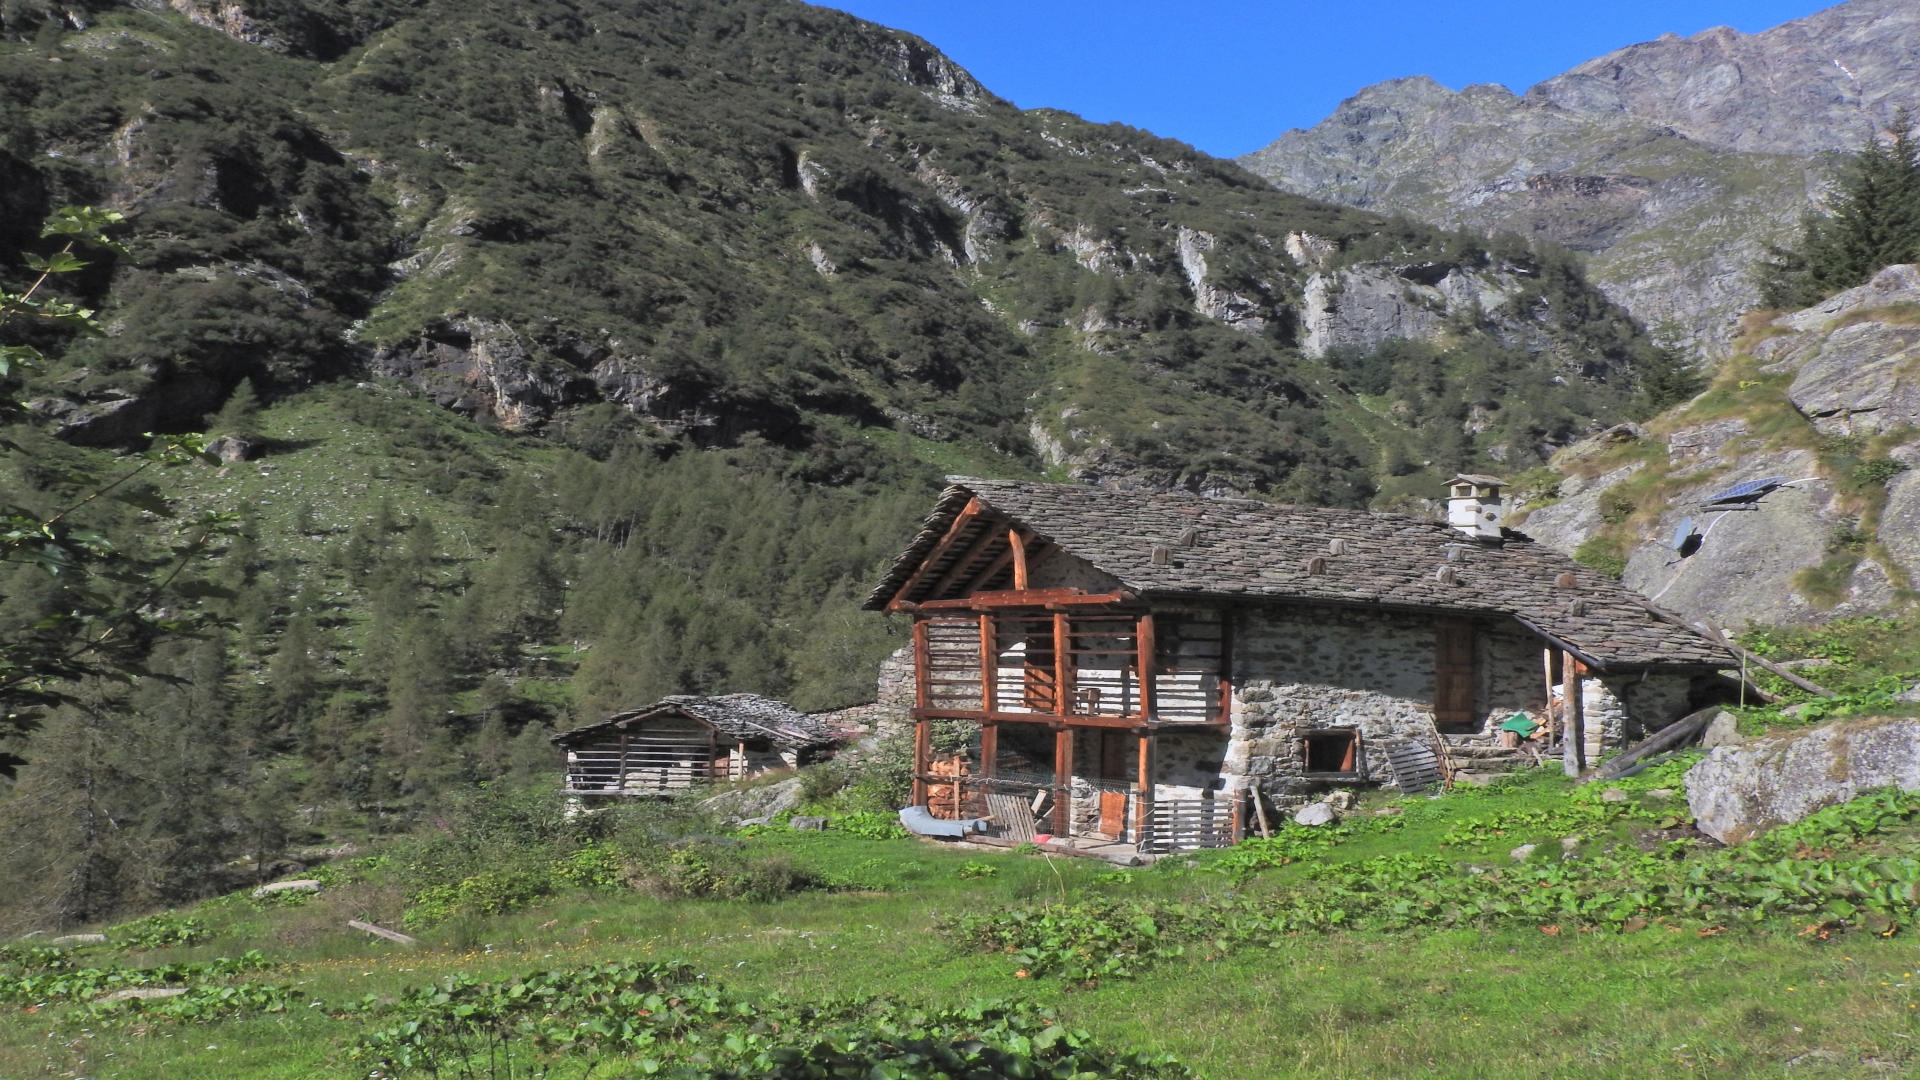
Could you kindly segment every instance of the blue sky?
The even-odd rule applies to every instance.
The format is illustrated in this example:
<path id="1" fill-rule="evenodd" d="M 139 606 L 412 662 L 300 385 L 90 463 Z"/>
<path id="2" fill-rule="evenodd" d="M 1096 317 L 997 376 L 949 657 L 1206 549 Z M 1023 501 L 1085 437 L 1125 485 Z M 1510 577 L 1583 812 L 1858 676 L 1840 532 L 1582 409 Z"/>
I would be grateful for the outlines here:
<path id="1" fill-rule="evenodd" d="M 1719 24 L 1752 33 L 1829 6 L 1819 0 L 1402 0 L 918 0 L 844 0 L 828 5 L 918 34 L 960 62 L 995 92 L 1023 107 L 1058 107 L 1097 121 L 1118 121 L 1184 140 L 1216 155 L 1233 156 L 1261 147 L 1290 127 L 1310 127 L 1362 86 L 1390 78 L 1424 73 L 1453 88 L 1493 81 L 1518 91 L 1586 60 L 1669 31 L 1686 36 Z"/>

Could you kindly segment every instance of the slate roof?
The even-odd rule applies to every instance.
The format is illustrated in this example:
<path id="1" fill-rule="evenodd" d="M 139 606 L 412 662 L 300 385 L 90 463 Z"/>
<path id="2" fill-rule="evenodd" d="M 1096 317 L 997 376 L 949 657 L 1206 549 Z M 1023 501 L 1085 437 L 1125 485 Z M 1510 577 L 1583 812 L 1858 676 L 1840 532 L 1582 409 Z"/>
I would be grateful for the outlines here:
<path id="1" fill-rule="evenodd" d="M 628 726 L 632 721 L 664 713 L 679 713 L 705 722 L 738 741 L 765 739 L 781 749 L 790 750 L 829 746 L 837 740 L 834 732 L 819 721 L 792 708 L 784 702 L 749 693 L 714 696 L 673 695 L 652 705 L 618 713 L 602 721 L 553 735 L 551 741 L 564 746 L 586 734 Z"/>
<path id="2" fill-rule="evenodd" d="M 953 478 L 924 527 L 865 602 L 868 609 L 881 609 L 896 595 L 974 497 L 1120 581 L 1124 587 L 1147 598 L 1207 597 L 1318 602 L 1490 616 L 1510 616 L 1568 646 L 1586 662 L 1601 669 L 1730 666 L 1736 662 L 1723 647 L 1620 583 L 1517 533 L 1498 546 L 1481 544 L 1442 522 L 1394 514 L 1207 498 L 1187 494 L 1124 492 L 1093 487 Z M 1154 566 L 1151 558 L 1156 545 L 1172 547 L 1172 565 Z M 1324 573 L 1308 574 L 1306 564 L 1312 556 L 1322 556 Z M 1335 538 L 1346 540 L 1347 555 L 1330 553 Z M 1440 578 L 1441 567 L 1453 570 L 1451 585 Z M 1572 574 L 1570 589 L 1557 583 Z"/>

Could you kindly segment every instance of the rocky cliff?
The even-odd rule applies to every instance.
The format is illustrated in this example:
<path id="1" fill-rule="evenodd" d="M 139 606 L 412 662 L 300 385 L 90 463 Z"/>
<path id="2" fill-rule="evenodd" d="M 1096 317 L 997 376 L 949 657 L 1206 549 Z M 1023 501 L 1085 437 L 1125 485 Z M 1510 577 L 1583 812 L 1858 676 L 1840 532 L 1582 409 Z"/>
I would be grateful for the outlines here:
<path id="1" fill-rule="evenodd" d="M 1363 504 L 1379 487 L 1378 432 L 1399 422 L 1362 402 L 1315 357 L 1408 337 L 1509 347 L 1527 386 L 1590 389 L 1509 443 L 1549 445 L 1624 417 L 1646 342 L 1569 267 L 1536 253 L 1277 192 L 1236 166 L 1133 129 L 1011 107 L 923 41 L 828 10 L 774 0 L 628 5 L 602 2 L 452 3 L 447 0 L 208 4 L 179 0 L 129 7 L 105 2 L 0 13 L 0 80 L 14 105 L 0 170 L 9 203 L 0 249 L 35 243 L 27 224 L 59 202 L 102 202 L 129 213 L 133 256 L 98 272 L 89 286 L 113 333 L 66 349 L 31 391 L 71 440 L 112 445 L 156 428 L 193 428 L 244 377 L 270 398 L 339 376 L 398 380 L 441 405 L 510 431 L 539 433 L 582 408 L 610 408 L 666 437 L 710 446 L 765 442 L 806 458 L 809 478 L 841 478 L 865 452 L 862 431 L 883 430 L 1085 480 Z M 1438 469 L 1488 467 L 1466 429 L 1444 452 L 1421 444 L 1402 456 Z M 1464 417 L 1475 388 L 1446 389 Z"/>
<path id="2" fill-rule="evenodd" d="M 1453 226 L 1513 230 L 1589 253 L 1594 280 L 1650 326 L 1671 322 L 1723 347 L 1736 335 L 1732 320 L 1757 298 L 1747 274 L 1766 244 L 1785 238 L 1818 193 L 1827 152 L 1853 149 L 1920 93 L 1913 57 L 1920 48 L 1920 10 L 1904 0 L 1853 0 L 1752 36 L 1719 26 L 1685 39 L 1670 35 L 1605 55 L 1517 94 L 1493 84 L 1452 91 L 1423 76 L 1367 87 L 1310 130 L 1293 130 L 1240 162 L 1284 190 Z"/>
<path id="3" fill-rule="evenodd" d="M 1805 623 L 1874 612 L 1911 597 L 1920 562 L 1920 402 L 1920 266 L 1895 266 L 1813 308 L 1774 319 L 1749 318 L 1717 383 L 1701 397 L 1642 426 L 1626 424 L 1558 453 L 1551 478 L 1541 478 L 1520 527 L 1535 538 L 1617 572 L 1663 606 L 1728 625 Z M 1715 504 L 1713 498 L 1741 483 L 1776 483 L 1751 501 Z"/>

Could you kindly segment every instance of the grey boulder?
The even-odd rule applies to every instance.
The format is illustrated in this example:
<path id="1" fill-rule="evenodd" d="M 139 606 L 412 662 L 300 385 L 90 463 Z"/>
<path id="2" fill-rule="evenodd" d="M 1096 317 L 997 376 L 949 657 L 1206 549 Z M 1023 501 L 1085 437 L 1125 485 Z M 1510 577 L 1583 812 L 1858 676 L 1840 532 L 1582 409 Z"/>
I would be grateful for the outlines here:
<path id="1" fill-rule="evenodd" d="M 1323 802 L 1317 802 L 1308 805 L 1293 815 L 1294 823 L 1305 826 L 1316 827 L 1332 824 L 1338 821 L 1338 815 L 1332 806 Z"/>
<path id="2" fill-rule="evenodd" d="M 1737 746 L 1719 746 L 1686 774 L 1687 799 L 1700 831 L 1725 843 L 1740 843 L 1779 825 L 1794 823 L 1824 808 L 1840 804 L 1877 788 L 1896 787 L 1903 791 L 1920 790 L 1920 718 L 1850 718 L 1805 730 L 1768 736 Z"/>

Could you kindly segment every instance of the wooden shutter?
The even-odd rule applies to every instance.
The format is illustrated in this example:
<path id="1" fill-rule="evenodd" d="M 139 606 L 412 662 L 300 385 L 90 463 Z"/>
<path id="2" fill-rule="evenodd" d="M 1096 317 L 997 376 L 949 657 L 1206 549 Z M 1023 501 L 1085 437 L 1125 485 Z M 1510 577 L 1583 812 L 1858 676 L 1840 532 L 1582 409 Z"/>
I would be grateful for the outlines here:
<path id="1" fill-rule="evenodd" d="M 1475 640 L 1474 625 L 1469 621 L 1444 619 L 1436 621 L 1436 663 L 1435 718 L 1438 725 L 1474 726 L 1479 718 L 1475 714 Z"/>

